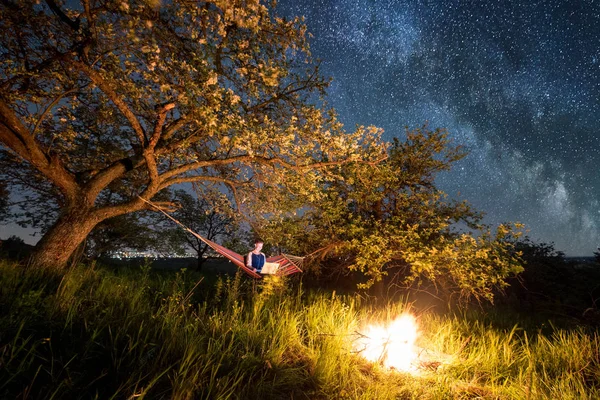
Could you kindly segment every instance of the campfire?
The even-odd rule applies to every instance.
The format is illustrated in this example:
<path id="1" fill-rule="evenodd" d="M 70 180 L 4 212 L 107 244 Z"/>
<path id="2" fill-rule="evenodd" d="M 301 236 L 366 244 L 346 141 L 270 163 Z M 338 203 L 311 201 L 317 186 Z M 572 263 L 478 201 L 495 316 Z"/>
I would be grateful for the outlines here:
<path id="1" fill-rule="evenodd" d="M 364 327 L 358 334 L 358 339 L 354 341 L 354 351 L 369 361 L 380 364 L 389 369 L 416 374 L 429 371 L 436 371 L 444 365 L 452 363 L 454 358 L 450 355 L 431 351 L 416 345 L 419 332 L 416 319 L 412 314 L 404 313 L 392 321 L 386 324 L 371 324 Z"/>
<path id="2" fill-rule="evenodd" d="M 355 343 L 355 351 L 370 361 L 381 364 L 387 368 L 410 372 L 416 371 L 418 367 L 418 351 L 415 345 L 418 333 L 418 329 L 415 317 L 410 314 L 404 314 L 387 324 L 375 324 L 369 325 L 363 329 L 358 340 Z"/>

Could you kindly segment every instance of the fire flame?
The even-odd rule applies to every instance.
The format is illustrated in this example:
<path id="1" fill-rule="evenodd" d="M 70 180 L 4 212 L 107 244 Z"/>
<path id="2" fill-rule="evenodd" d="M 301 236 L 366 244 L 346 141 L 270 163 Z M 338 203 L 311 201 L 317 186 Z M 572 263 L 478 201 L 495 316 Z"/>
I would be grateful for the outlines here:
<path id="1" fill-rule="evenodd" d="M 370 325 L 362 332 L 362 336 L 356 343 L 355 349 L 366 359 L 373 362 L 379 362 L 388 368 L 392 368 L 403 371 L 412 371 L 416 370 L 414 363 L 417 358 L 417 353 L 415 347 L 415 343 L 418 333 L 417 323 L 415 317 L 410 314 L 404 314 L 386 325 Z"/>

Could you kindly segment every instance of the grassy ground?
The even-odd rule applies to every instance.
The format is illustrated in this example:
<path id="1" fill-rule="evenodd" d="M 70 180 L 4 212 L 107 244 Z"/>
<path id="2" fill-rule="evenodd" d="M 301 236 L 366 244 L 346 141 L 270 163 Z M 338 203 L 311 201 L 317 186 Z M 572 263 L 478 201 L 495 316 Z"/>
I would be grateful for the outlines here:
<path id="1" fill-rule="evenodd" d="M 417 344 L 430 358 L 416 374 L 391 371 L 366 361 L 352 349 L 365 321 L 388 321 L 409 307 L 401 303 L 373 305 L 361 298 L 303 291 L 277 280 L 266 280 L 258 285 L 242 276 L 233 279 L 212 281 L 190 272 L 156 272 L 146 268 L 109 269 L 91 266 L 75 268 L 60 276 L 23 269 L 13 264 L 0 262 L 0 398 L 63 399 L 89 398 L 108 399 L 166 398 L 183 399 L 476 399 L 600 399 L 600 340 L 596 332 L 577 327 L 567 330 L 547 326 L 542 330 L 523 330 L 518 326 L 486 322 L 484 317 L 445 315 L 416 311 L 421 333 Z"/>

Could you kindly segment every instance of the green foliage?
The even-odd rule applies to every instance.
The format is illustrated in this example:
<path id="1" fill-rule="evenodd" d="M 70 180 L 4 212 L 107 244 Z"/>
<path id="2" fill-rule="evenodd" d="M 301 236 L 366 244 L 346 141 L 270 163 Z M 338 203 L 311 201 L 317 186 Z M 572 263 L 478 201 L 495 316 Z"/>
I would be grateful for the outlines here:
<path id="1" fill-rule="evenodd" d="M 406 286 L 421 282 L 431 282 L 447 296 L 457 294 L 462 298 L 493 299 L 493 289 L 504 287 L 506 278 L 521 271 L 518 254 L 509 238 L 517 236 L 520 225 L 501 225 L 494 232 L 478 223 L 481 216 L 466 203 L 447 200 L 446 195 L 434 186 L 436 174 L 450 169 L 452 163 L 466 155 L 460 146 L 454 147 L 444 130 L 431 131 L 425 127 L 406 132 L 406 141 L 395 139 L 384 162 L 373 165 L 361 163 L 339 166 L 335 177 L 323 184 L 318 198 L 309 199 L 302 215 L 273 220 L 262 233 L 267 239 L 302 254 L 321 249 L 320 257 L 325 258 L 324 267 L 333 265 L 338 272 L 357 271 L 367 277 L 358 287 L 368 287 L 388 276 L 387 283 Z M 461 233 L 455 228 L 458 223 L 470 228 L 470 232 Z"/>
<path id="2" fill-rule="evenodd" d="M 0 64 L 0 161 L 4 178 L 36 195 L 23 205 L 34 208 L 34 213 L 26 213 L 23 223 L 42 221 L 49 229 L 45 240 L 41 240 L 39 261 L 63 263 L 95 225 L 106 219 L 143 209 L 147 205 L 139 198 L 160 200 L 161 193 L 171 185 L 193 182 L 208 191 L 217 189 L 228 192 L 232 207 L 257 218 L 299 208 L 289 197 L 310 195 L 330 172 L 330 167 L 354 161 L 372 162 L 381 158 L 385 145 L 380 141 L 380 130 L 359 128 L 353 133 L 345 132 L 333 113 L 312 101 L 322 95 L 327 84 L 310 58 L 305 27 L 300 18 L 289 20 L 277 17 L 273 10 L 259 2 L 119 1 L 100 1 L 92 7 L 87 1 L 59 2 L 26 0 L 1 2 L 0 39 L 4 62 Z M 51 254 L 61 243 L 62 253 Z"/>
<path id="3" fill-rule="evenodd" d="M 420 335 L 417 345 L 432 358 L 417 375 L 385 370 L 378 365 L 369 363 L 353 352 L 353 344 L 365 323 L 388 321 L 411 307 L 405 303 L 392 303 L 376 306 L 359 297 L 343 297 L 332 294 L 291 291 L 275 282 L 266 282 L 258 288 L 249 287 L 241 276 L 219 283 L 216 297 L 212 287 L 205 287 L 203 276 L 186 271 L 168 275 L 156 273 L 147 268 L 132 270 L 124 268 L 114 272 L 98 267 L 74 268 L 60 276 L 1 262 L 0 267 L 0 364 L 0 396 L 4 398 L 227 398 L 346 398 L 350 399 L 473 398 L 597 398 L 600 394 L 600 342 L 597 334 L 578 328 L 568 331 L 552 328 L 545 334 L 537 330 L 525 331 L 517 326 L 505 329 L 471 318 L 421 313 L 418 318 Z"/>

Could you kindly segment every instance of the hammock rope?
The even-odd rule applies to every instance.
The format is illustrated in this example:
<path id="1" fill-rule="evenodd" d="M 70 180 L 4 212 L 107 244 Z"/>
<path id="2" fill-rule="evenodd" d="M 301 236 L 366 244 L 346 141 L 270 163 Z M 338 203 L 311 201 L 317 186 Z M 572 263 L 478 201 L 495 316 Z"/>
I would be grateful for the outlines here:
<path id="1" fill-rule="evenodd" d="M 258 279 L 262 278 L 262 275 L 245 265 L 244 256 L 241 255 L 198 234 L 176 219 L 162 209 L 151 202 L 138 196 L 141 200 L 145 202 L 162 213 L 168 218 L 177 224 L 185 230 L 209 246 L 218 253 L 222 255 L 241 269 L 247 274 Z M 267 258 L 265 262 L 275 263 L 279 264 L 276 275 L 290 275 L 295 273 L 302 272 L 301 266 L 305 258 L 281 253 L 283 254 Z"/>

